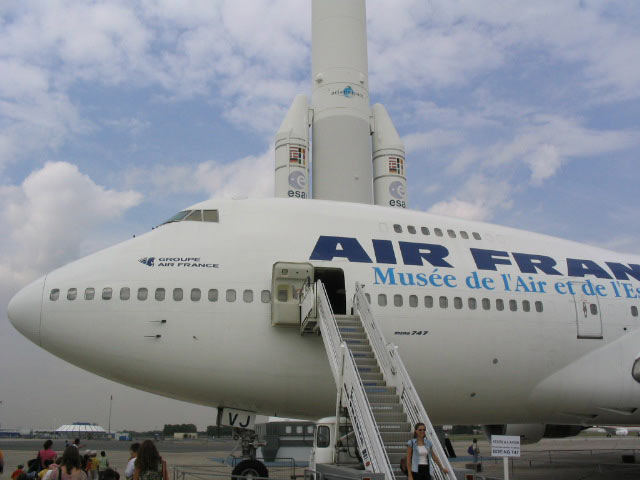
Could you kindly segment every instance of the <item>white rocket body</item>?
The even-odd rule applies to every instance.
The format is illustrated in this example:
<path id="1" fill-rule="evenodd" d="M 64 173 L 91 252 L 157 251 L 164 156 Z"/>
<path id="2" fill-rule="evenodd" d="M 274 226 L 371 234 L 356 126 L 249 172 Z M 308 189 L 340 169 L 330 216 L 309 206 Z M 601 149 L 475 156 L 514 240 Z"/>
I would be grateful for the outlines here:
<path id="1" fill-rule="evenodd" d="M 373 154 L 373 165 L 374 177 L 373 181 L 374 193 L 374 200 L 376 205 L 407 208 L 407 183 L 405 171 L 405 152 L 404 145 L 397 132 L 384 106 L 376 103 L 373 107 L 373 132 L 372 136 Z"/>
<path id="2" fill-rule="evenodd" d="M 371 156 L 370 121 L 371 112 L 369 104 L 365 0 L 314 0 L 312 6 L 312 97 L 313 119 L 312 125 L 313 173 L 313 198 L 373 204 Z"/>
<path id="3" fill-rule="evenodd" d="M 284 120 L 276 136 L 275 149 L 275 197 L 301 198 L 309 198 L 309 107 L 307 97 L 303 95 L 297 95 Z"/>
<path id="4" fill-rule="evenodd" d="M 280 197 L 309 198 L 309 125 L 312 130 L 312 198 L 323 199 L 370 204 L 382 205 L 407 208 L 404 146 L 385 108 L 381 105 L 370 107 L 369 96 L 365 0 L 312 0 L 312 95 L 310 107 L 304 95 L 297 96 L 276 136 L 275 195 Z"/>

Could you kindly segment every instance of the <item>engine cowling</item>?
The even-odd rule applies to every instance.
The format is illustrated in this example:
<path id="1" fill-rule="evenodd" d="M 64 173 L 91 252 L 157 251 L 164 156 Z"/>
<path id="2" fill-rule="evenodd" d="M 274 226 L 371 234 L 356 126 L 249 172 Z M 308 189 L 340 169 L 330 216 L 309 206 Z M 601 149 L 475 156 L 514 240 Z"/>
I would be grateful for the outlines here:
<path id="1" fill-rule="evenodd" d="M 521 444 L 530 444 L 535 443 L 544 438 L 563 438 L 578 435 L 585 427 L 578 425 L 535 424 L 503 424 L 499 425 L 483 425 L 483 430 L 486 437 L 490 441 L 492 435 L 501 435 L 520 436 L 521 440 Z"/>

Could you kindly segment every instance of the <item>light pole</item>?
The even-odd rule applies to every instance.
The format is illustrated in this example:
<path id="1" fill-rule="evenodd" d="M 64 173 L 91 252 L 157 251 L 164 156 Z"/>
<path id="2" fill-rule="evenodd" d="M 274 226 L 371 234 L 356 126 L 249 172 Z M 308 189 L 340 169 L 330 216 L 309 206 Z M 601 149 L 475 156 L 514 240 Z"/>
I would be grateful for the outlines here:
<path id="1" fill-rule="evenodd" d="M 110 395 L 109 411 L 108 426 L 108 432 L 109 438 L 111 435 L 111 419 L 112 405 L 113 395 Z"/>

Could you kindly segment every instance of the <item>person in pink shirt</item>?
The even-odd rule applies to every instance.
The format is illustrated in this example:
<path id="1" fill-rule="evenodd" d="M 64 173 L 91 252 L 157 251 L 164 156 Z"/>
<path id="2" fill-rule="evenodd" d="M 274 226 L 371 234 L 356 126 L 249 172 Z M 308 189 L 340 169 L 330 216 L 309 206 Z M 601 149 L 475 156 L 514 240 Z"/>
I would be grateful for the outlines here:
<path id="1" fill-rule="evenodd" d="M 57 453 L 51 448 L 54 443 L 50 440 L 46 440 L 43 446 L 44 448 L 38 452 L 38 458 L 41 465 L 44 466 L 45 461 L 50 460 L 53 462 L 57 459 Z"/>

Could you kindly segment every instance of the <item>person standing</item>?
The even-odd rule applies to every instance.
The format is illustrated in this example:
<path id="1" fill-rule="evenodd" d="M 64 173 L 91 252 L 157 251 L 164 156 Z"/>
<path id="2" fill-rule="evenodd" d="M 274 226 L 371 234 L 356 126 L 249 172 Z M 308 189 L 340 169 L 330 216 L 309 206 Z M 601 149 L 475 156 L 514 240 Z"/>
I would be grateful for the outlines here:
<path id="1" fill-rule="evenodd" d="M 134 480 L 168 480 L 167 468 L 166 463 L 159 454 L 152 440 L 145 440 L 140 446 L 137 457 L 135 461 Z"/>
<path id="2" fill-rule="evenodd" d="M 38 453 L 37 457 L 39 461 L 41 467 L 44 468 L 47 460 L 54 462 L 57 458 L 57 454 L 52 448 L 53 442 L 49 439 L 44 442 L 43 447 Z"/>
<path id="3" fill-rule="evenodd" d="M 129 460 L 125 469 L 125 476 L 126 480 L 132 480 L 134 475 L 135 467 L 135 459 L 136 461 L 138 451 L 140 447 L 140 443 L 135 443 L 131 444 L 130 449 L 130 456 Z"/>
<path id="4" fill-rule="evenodd" d="M 430 459 L 433 459 L 443 473 L 448 473 L 448 469 L 443 466 L 435 452 L 432 449 L 432 442 L 426 438 L 426 427 L 424 423 L 417 423 L 414 430 L 414 438 L 407 442 L 407 464 L 410 468 L 408 470 L 408 480 L 431 480 L 430 469 Z"/>
<path id="5" fill-rule="evenodd" d="M 480 451 L 476 437 L 475 439 L 474 437 L 472 443 L 471 447 L 473 454 L 473 459 L 474 463 L 478 463 L 479 459 Z"/>
<path id="6" fill-rule="evenodd" d="M 82 469 L 82 460 L 78 448 L 72 444 L 64 450 L 59 467 L 59 475 L 55 480 L 87 480 L 87 475 Z"/>
<path id="7" fill-rule="evenodd" d="M 98 474 L 99 480 L 102 480 L 103 474 L 109 467 L 109 461 L 105 451 L 101 451 L 100 453 L 100 457 L 98 459 Z"/>

